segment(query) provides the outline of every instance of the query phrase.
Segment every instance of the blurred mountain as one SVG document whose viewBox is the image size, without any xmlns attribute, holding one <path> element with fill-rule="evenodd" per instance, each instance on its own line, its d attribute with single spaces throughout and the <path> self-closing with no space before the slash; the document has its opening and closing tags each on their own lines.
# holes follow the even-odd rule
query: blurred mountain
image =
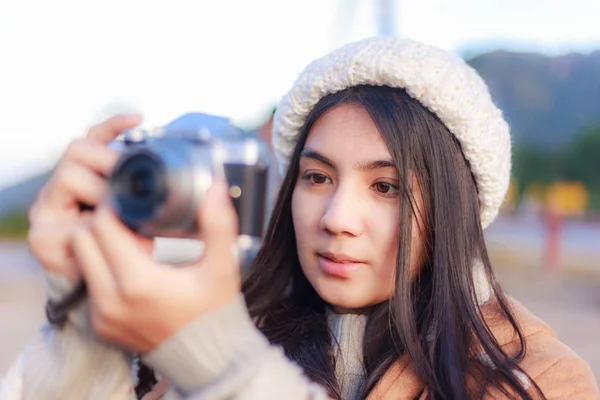
<svg viewBox="0 0 600 400">
<path fill-rule="evenodd" d="M 40 189 L 48 179 L 50 175 L 50 171 L 49 173 L 40 174 L 3 189 L 0 192 L 0 218 L 11 213 L 24 211 L 28 209 L 35 199 Z"/>
<path fill-rule="evenodd" d="M 521 53 L 502 51 L 496 51 L 477 56 L 467 60 L 482 76 L 489 86 L 495 102 L 503 111 L 511 127 L 514 143 L 531 145 L 540 148 L 555 148 L 566 144 L 585 126 L 600 122 L 600 51 L 585 55 L 581 54 L 573 54 L 551 57 L 533 53 Z M 48 177 L 48 173 L 31 178 L 13 186 L 0 190 L 0 218 L 13 211 L 28 208 L 35 198 L 36 194 Z M 177 120 L 172 123 L 179 123 L 183 120 Z"/>
<path fill-rule="evenodd" d="M 510 125 L 515 143 L 547 148 L 553 148 L 566 144 L 585 126 L 600 122 L 600 50 L 589 54 L 573 54 L 551 57 L 533 53 L 518 53 L 502 51 L 497 51 L 470 58 L 467 62 L 480 73 L 489 86 L 495 102 L 503 111 Z"/>
</svg>

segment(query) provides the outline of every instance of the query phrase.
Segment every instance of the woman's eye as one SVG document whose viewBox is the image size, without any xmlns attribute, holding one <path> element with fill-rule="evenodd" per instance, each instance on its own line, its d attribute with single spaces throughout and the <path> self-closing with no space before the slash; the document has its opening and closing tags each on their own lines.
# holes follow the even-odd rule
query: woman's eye
<svg viewBox="0 0 600 400">
<path fill-rule="evenodd" d="M 394 195 L 398 193 L 399 189 L 399 187 L 385 182 L 378 182 L 373 185 L 374 189 L 378 192 L 382 194 L 389 195 Z"/>
<path fill-rule="evenodd" d="M 316 173 L 309 173 L 302 178 L 312 184 L 316 184 L 318 185 L 328 183 L 330 180 L 327 176 L 322 174 Z"/>
</svg>

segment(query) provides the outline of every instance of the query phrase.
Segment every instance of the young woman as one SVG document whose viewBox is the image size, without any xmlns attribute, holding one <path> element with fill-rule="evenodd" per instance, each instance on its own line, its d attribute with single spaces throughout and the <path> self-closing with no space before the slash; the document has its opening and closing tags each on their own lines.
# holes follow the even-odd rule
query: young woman
<svg viewBox="0 0 600 400">
<path fill-rule="evenodd" d="M 74 142 L 31 211 L 30 247 L 48 272 L 50 300 L 65 298 L 81 276 L 89 288 L 89 301 L 72 311 L 65 326 L 44 326 L 9 374 L 4 387 L 4 398 L 84 399 L 127 398 L 136 382 L 139 388 L 154 380 L 131 371 L 133 354 L 142 354 L 143 363 L 155 369 L 159 384 L 145 398 L 159 398 L 165 392 L 173 399 L 465 399 L 469 398 L 558 399 L 600 399 L 595 379 L 586 363 L 556 338 L 551 329 L 503 293 L 495 279 L 484 242 L 483 230 L 495 217 L 506 193 L 510 174 L 510 140 L 508 127 L 481 78 L 459 58 L 424 44 L 393 38 L 373 38 L 350 44 L 310 64 L 278 106 L 274 124 L 274 144 L 284 178 L 264 244 L 243 284 L 231 247 L 236 241 L 236 220 L 224 182 L 216 180 L 198 214 L 206 249 L 200 260 L 185 268 L 170 268 L 151 259 L 151 244 L 128 231 L 102 202 L 107 190 L 103 176 L 113 167 L 117 155 L 103 145 L 123 130 L 139 123 L 139 117 L 117 116 L 93 128 L 86 139 Z M 93 216 L 80 213 L 78 202 L 98 206 Z"/>
</svg>

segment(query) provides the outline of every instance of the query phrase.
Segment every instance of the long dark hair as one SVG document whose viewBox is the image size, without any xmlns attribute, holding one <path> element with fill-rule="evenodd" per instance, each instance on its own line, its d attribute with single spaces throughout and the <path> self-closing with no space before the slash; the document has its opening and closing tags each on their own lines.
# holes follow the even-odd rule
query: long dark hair
<svg viewBox="0 0 600 400">
<path fill-rule="evenodd" d="M 370 307 L 363 348 L 366 379 L 362 395 L 367 396 L 391 365 L 404 355 L 408 355 L 434 399 L 461 399 L 483 396 L 491 385 L 509 396 L 532 399 L 514 372 L 524 373 L 517 363 L 525 356 L 525 341 L 492 270 L 482 232 L 476 183 L 458 141 L 435 115 L 401 89 L 382 86 L 361 85 L 328 95 L 321 99 L 308 116 L 293 153 L 261 248 L 245 278 L 242 289 L 251 315 L 271 343 L 280 345 L 288 356 L 302 367 L 309 378 L 327 388 L 331 397 L 340 399 L 340 389 L 335 374 L 335 362 L 331 343 L 332 337 L 327 321 L 327 306 L 303 275 L 298 258 L 291 206 L 292 195 L 298 178 L 300 154 L 313 124 L 326 111 L 342 103 L 353 103 L 364 107 L 378 128 L 397 166 L 400 182 L 400 219 L 395 291 L 389 301 Z M 474 276 L 475 260 L 479 260 L 494 299 L 518 335 L 521 345 L 518 354 L 507 355 L 492 334 L 477 303 Z M 408 265 L 411 224 L 424 220 L 422 229 L 425 246 L 426 260 L 417 278 L 412 280 Z M 413 218 L 417 211 L 409 182 L 409 171 L 414 172 L 423 193 L 423 218 Z M 474 357 L 473 348 L 478 348 L 487 355 L 487 360 Z M 466 387 L 468 377 L 482 385 L 475 389 Z"/>
</svg>

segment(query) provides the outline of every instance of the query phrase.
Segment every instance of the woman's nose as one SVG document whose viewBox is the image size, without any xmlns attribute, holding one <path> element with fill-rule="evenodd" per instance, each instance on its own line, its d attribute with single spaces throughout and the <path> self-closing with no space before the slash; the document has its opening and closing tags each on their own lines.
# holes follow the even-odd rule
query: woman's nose
<svg viewBox="0 0 600 400">
<path fill-rule="evenodd" d="M 363 216 L 365 207 L 360 198 L 361 196 L 352 188 L 339 186 L 329 199 L 325 212 L 320 221 L 321 229 L 335 235 L 345 234 L 351 236 L 358 236 L 363 233 L 364 221 Z"/>
</svg>

